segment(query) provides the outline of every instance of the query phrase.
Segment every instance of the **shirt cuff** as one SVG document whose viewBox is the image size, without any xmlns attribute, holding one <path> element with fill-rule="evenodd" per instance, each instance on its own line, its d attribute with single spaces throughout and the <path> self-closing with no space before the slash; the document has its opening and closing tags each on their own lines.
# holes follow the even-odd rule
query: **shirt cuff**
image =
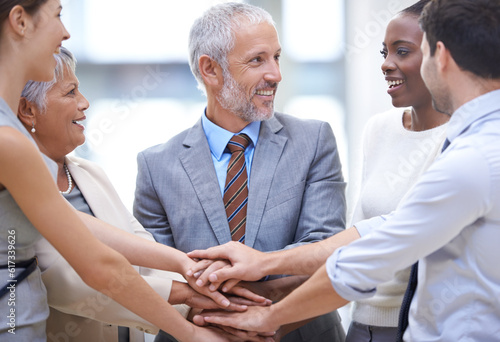
<svg viewBox="0 0 500 342">
<path fill-rule="evenodd" d="M 380 226 L 384 223 L 386 222 L 386 216 L 382 215 L 383 216 L 378 216 L 358 222 L 354 224 L 354 226 L 357 230 L 361 237 L 363 237 L 370 233 L 373 229 Z"/>
<path fill-rule="evenodd" d="M 358 300 L 371 297 L 376 293 L 376 287 L 368 291 L 361 291 L 349 284 L 349 280 L 352 278 L 348 272 L 348 270 L 338 265 L 339 263 L 339 259 L 341 256 L 342 250 L 346 247 L 343 247 L 338 249 L 327 259 L 326 266 L 327 273 L 331 283 L 336 292 L 343 298 L 350 301 Z"/>
</svg>

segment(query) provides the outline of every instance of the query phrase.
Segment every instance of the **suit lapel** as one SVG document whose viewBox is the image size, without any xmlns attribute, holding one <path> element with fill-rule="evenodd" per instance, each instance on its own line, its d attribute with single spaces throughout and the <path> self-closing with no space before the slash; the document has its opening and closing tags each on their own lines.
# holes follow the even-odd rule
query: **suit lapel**
<svg viewBox="0 0 500 342">
<path fill-rule="evenodd" d="M 191 182 L 197 197 L 201 205 L 210 225 L 220 244 L 231 241 L 230 233 L 221 193 L 211 155 L 210 149 L 200 120 L 191 129 L 188 133 L 183 143 L 185 148 L 180 154 L 180 160 Z"/>
<path fill-rule="evenodd" d="M 87 171 L 80 167 L 78 162 L 65 157 L 66 163 L 71 174 L 76 183 L 81 185 L 79 188 L 88 205 L 96 217 L 98 217 L 104 221 L 109 222 L 108 216 L 109 206 L 105 205 L 106 203 L 102 197 L 104 195 L 100 185 L 96 183 L 91 175 L 89 175 Z"/>
<path fill-rule="evenodd" d="M 267 201 L 272 181 L 274 177 L 277 166 L 282 154 L 288 138 L 286 136 L 277 134 L 283 127 L 276 117 L 270 119 L 262 122 L 257 145 L 254 154 L 250 176 L 249 197 L 247 214 L 246 237 L 245 244 L 253 248 L 256 239 Z"/>
</svg>

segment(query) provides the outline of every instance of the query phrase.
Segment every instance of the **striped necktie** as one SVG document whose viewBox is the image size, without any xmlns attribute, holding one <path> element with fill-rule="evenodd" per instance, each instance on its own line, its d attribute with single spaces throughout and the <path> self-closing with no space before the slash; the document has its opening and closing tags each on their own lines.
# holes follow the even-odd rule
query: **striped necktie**
<svg viewBox="0 0 500 342">
<path fill-rule="evenodd" d="M 409 312 L 410 306 L 418 284 L 418 260 L 411 268 L 410 276 L 407 288 L 403 298 L 402 305 L 400 310 L 399 317 L 397 337 L 396 342 L 403 342 L 403 336 L 405 331 L 408 326 L 409 320 Z M 443 153 L 450 144 L 450 140 L 446 139 L 443 145 L 441 153 L 442 151 Z"/>
<path fill-rule="evenodd" d="M 248 178 L 244 153 L 246 148 L 249 144 L 250 140 L 248 136 L 244 134 L 239 134 L 232 137 L 227 146 L 232 155 L 228 164 L 226 181 L 223 198 L 227 217 L 232 238 L 233 241 L 238 241 L 244 244 L 245 238 L 245 234 L 248 194 L 248 189 L 247 184 Z"/>
</svg>

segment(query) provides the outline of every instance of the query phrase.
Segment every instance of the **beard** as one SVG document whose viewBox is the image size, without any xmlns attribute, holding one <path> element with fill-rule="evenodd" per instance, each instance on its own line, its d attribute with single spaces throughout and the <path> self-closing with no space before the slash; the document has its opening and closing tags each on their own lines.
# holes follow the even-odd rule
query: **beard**
<svg viewBox="0 0 500 342">
<path fill-rule="evenodd" d="M 431 95 L 433 108 L 437 111 L 444 114 L 451 115 L 453 112 L 453 108 L 451 100 L 449 95 L 449 91 L 445 84 L 436 76 L 437 72 L 437 68 L 434 60 L 432 63 L 429 61 L 422 65 L 421 73 L 425 84 Z"/>
<path fill-rule="evenodd" d="M 451 115 L 454 111 L 451 99 L 450 98 L 448 89 L 436 79 L 434 79 L 434 83 L 432 88 L 430 87 L 428 88 L 432 98 L 432 104 L 434 109 L 439 112 L 444 114 Z"/>
<path fill-rule="evenodd" d="M 451 105 L 447 104 L 446 105 L 442 99 L 436 99 L 433 95 L 432 100 L 432 104 L 434 109 L 438 112 L 449 115 L 450 117 L 453 112 Z"/>
<path fill-rule="evenodd" d="M 242 85 L 236 82 L 236 81 L 229 72 L 224 72 L 223 76 L 224 80 L 224 85 L 217 97 L 218 102 L 224 109 L 229 111 L 247 122 L 263 121 L 271 118 L 274 114 L 274 100 L 264 102 L 264 108 L 258 108 L 252 101 L 252 97 L 248 98 L 246 97 L 244 89 Z M 276 83 L 273 85 L 266 82 L 264 85 L 257 88 L 272 87 L 277 87 Z"/>
</svg>

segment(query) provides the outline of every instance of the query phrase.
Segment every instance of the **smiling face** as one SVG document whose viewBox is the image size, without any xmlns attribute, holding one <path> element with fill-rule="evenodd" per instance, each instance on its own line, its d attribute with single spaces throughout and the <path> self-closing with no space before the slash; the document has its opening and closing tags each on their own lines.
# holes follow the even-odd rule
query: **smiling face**
<svg viewBox="0 0 500 342">
<path fill-rule="evenodd" d="M 28 74 L 30 79 L 36 81 L 49 81 L 53 79 L 56 62 L 53 56 L 54 53 L 58 53 L 62 42 L 70 37 L 60 18 L 62 8 L 59 0 L 49 0 L 42 5 L 36 14 L 34 14 L 32 22 L 26 33 L 26 37 L 30 46 L 29 56 L 33 62 Z"/>
<path fill-rule="evenodd" d="M 420 72 L 420 68 L 422 61 L 422 53 L 420 47 L 423 35 L 418 24 L 418 19 L 415 15 L 401 14 L 392 19 L 387 27 L 383 47 L 381 51 L 384 61 L 381 67 L 389 87 L 387 92 L 392 98 L 392 102 L 395 107 L 406 107 L 410 106 L 415 107 L 424 106 L 431 101 L 430 95 L 422 79 Z"/>
<path fill-rule="evenodd" d="M 77 147 L 85 142 L 84 129 L 80 122 L 86 118 L 84 112 L 89 107 L 89 103 L 85 97 L 81 94 L 78 87 L 79 83 L 73 71 L 65 67 L 62 79 L 57 81 L 50 90 L 46 93 L 46 110 L 43 114 L 39 111 L 35 110 L 36 122 L 36 132 L 33 136 L 41 150 L 53 160 L 59 159 L 71 152 Z"/>
<path fill-rule="evenodd" d="M 281 75 L 279 67 L 279 60 L 281 52 L 281 48 L 275 28 L 267 22 L 252 25 L 244 25 L 238 29 L 235 35 L 235 44 L 233 50 L 227 55 L 229 67 L 224 74 L 224 85 L 217 97 L 221 107 L 247 122 L 259 121 L 269 119 L 274 114 L 274 100 L 278 84 L 281 80 Z"/>
</svg>

